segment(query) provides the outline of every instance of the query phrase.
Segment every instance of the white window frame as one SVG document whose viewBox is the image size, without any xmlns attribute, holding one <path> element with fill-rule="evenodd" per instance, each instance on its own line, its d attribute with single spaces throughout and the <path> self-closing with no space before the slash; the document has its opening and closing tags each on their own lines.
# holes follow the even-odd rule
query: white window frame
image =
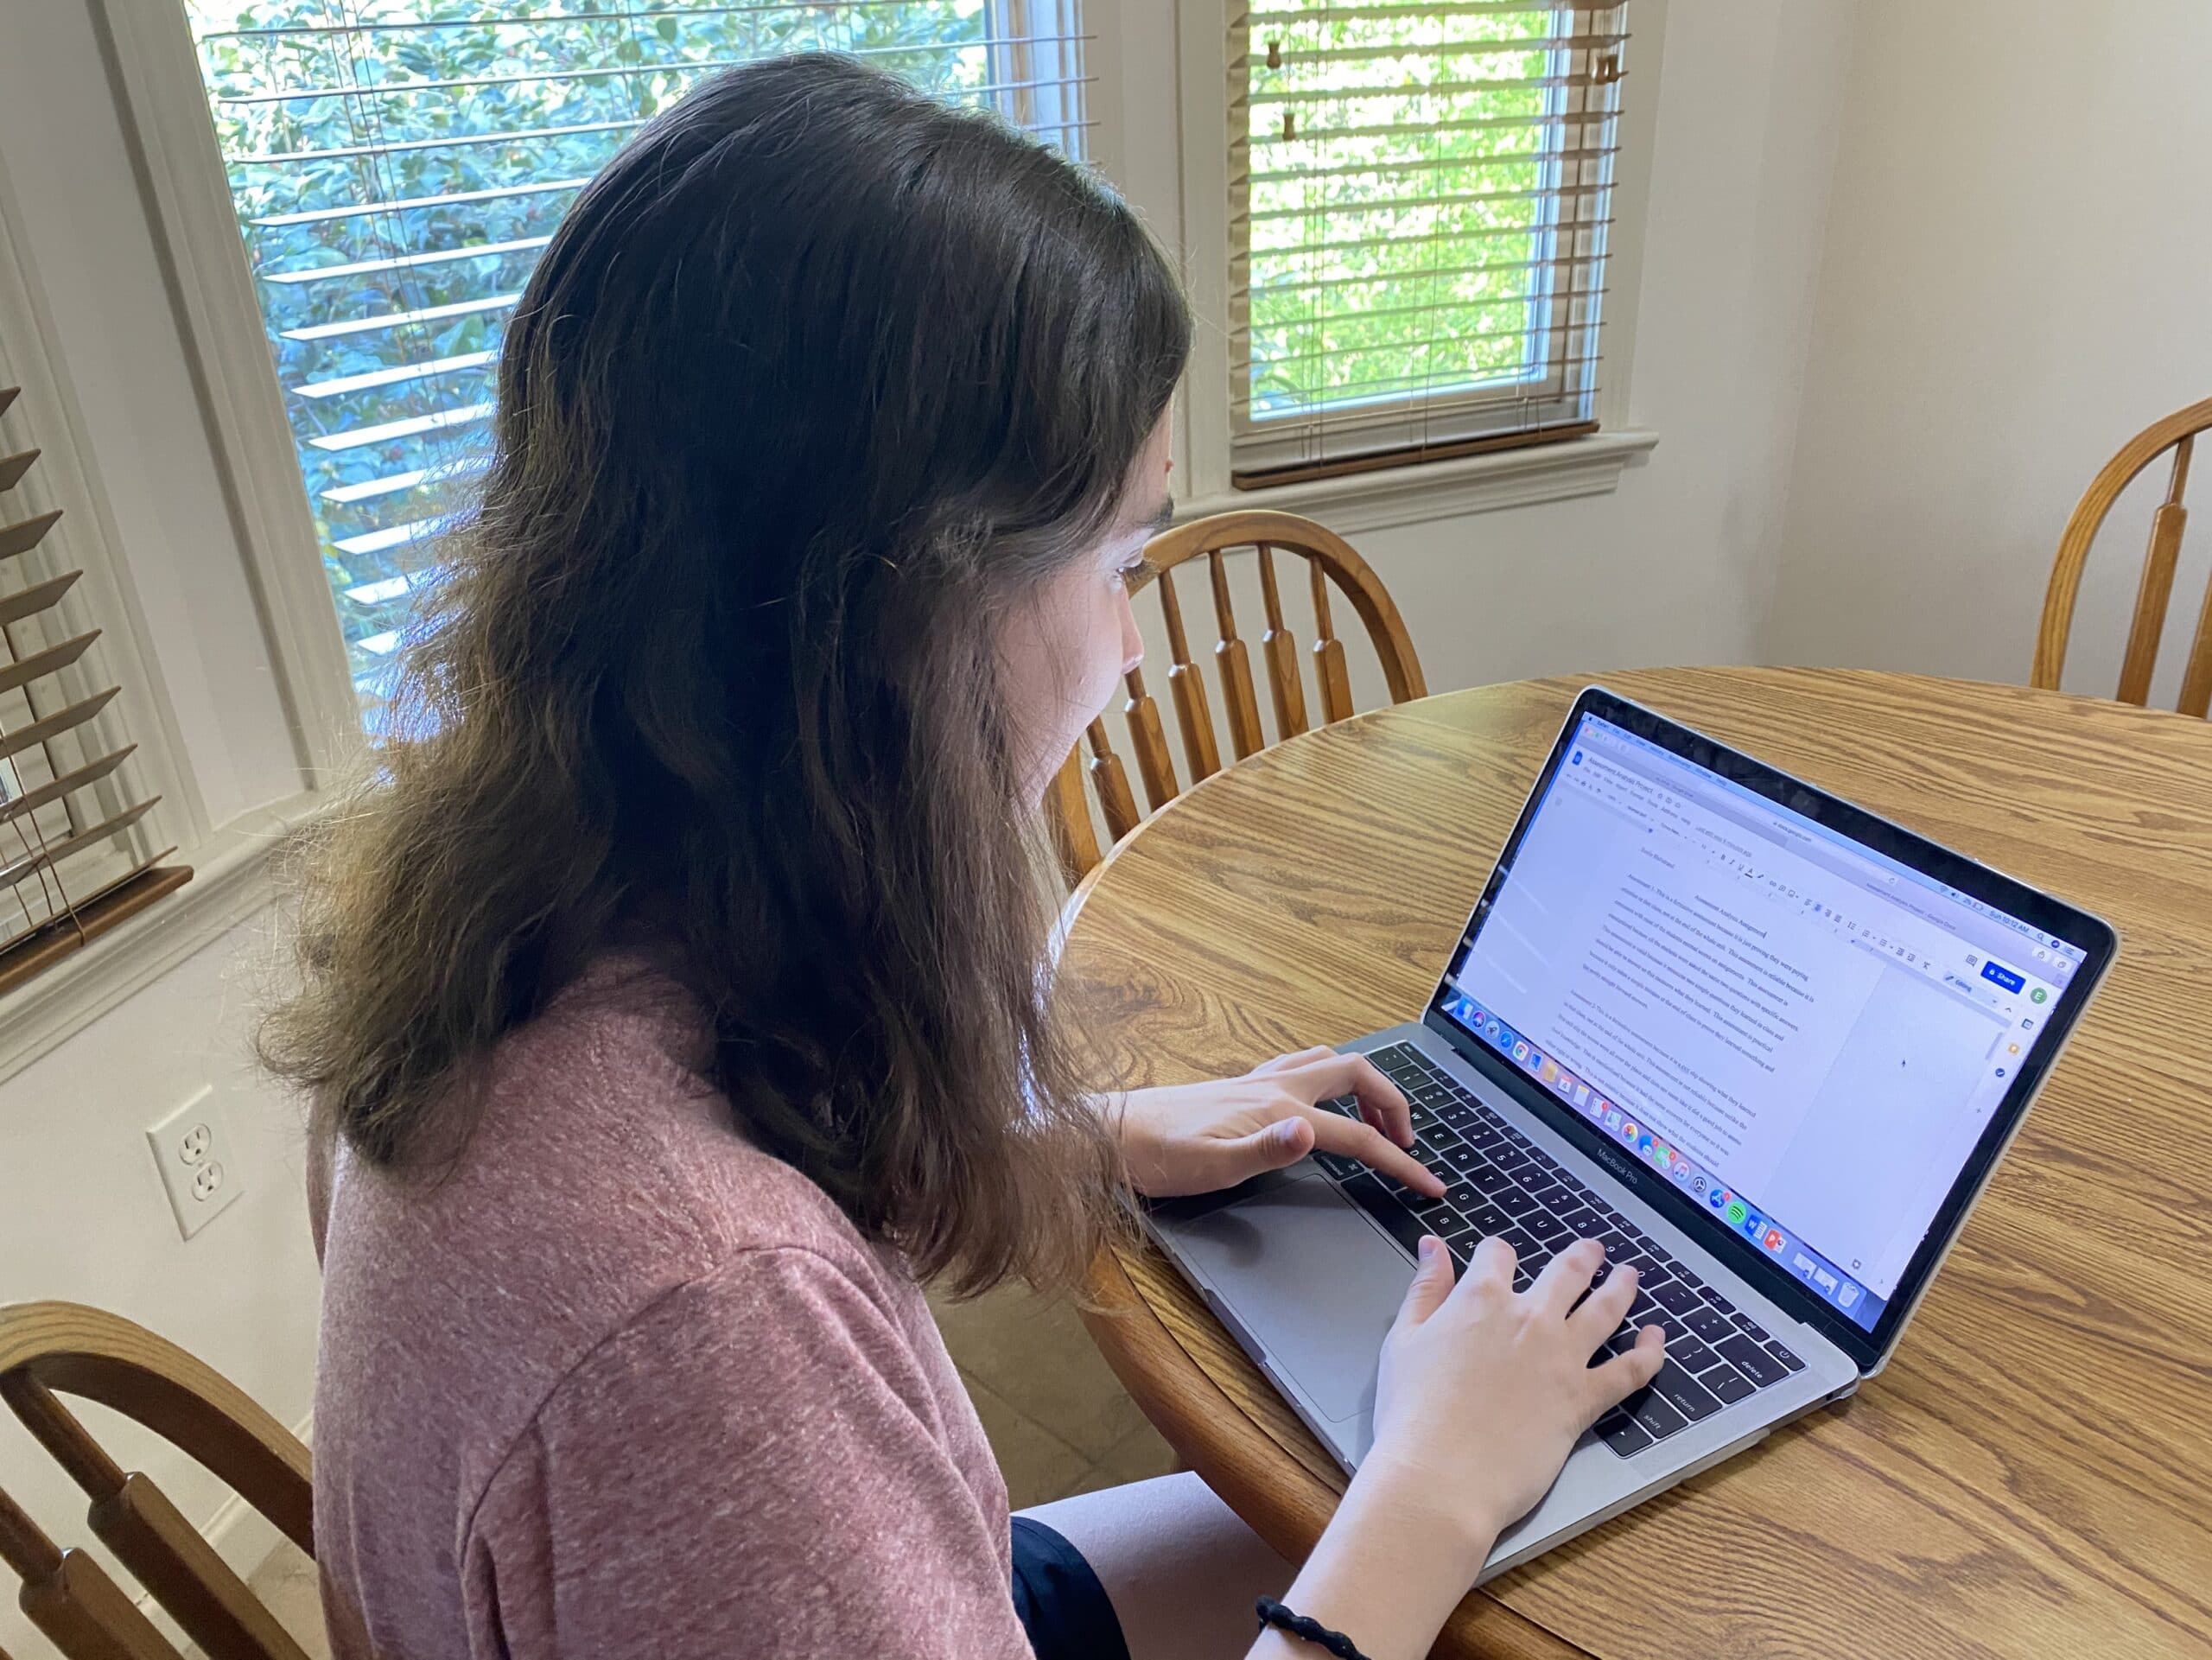
<svg viewBox="0 0 2212 1660">
<path fill-rule="evenodd" d="M 113 711 L 135 752 L 125 765 L 133 795 L 158 794 L 161 799 L 132 833 L 143 854 L 173 844 L 195 874 L 185 887 L 64 958 L 0 999 L 0 1081 L 14 1075 L 263 906 L 270 895 L 264 868 L 268 847 L 308 805 L 298 798 L 278 802 L 225 825 L 213 823 L 159 660 L 76 398 L 60 361 L 59 335 L 22 234 L 22 212 L 6 175 L 0 175 L 0 382 L 22 388 L 17 406 L 41 452 L 39 461 L 11 495 L 16 506 L 36 512 L 60 506 L 66 514 L 47 543 L 85 575 L 60 607 L 73 633 L 96 626 L 102 633 L 95 649 L 103 668 L 86 674 L 80 690 L 103 677 L 123 688 Z"/>
<path fill-rule="evenodd" d="M 1446 460 L 1409 462 L 1302 482 L 1238 490 L 1230 486 L 1234 411 L 1230 327 L 1230 227 L 1229 32 L 1222 6 L 1206 0 L 1178 0 L 1173 45 L 1159 38 L 1160 0 L 1123 0 L 1114 49 L 1102 53 L 1102 82 L 1172 49 L 1179 84 L 1179 169 L 1172 219 L 1166 216 L 1157 179 L 1133 169 L 1125 186 L 1155 223 L 1179 226 L 1185 275 L 1198 326 L 1176 435 L 1179 519 L 1254 507 L 1309 513 L 1345 534 L 1611 492 L 1624 470 L 1656 446 L 1658 433 L 1633 424 L 1630 380 L 1667 0 L 1635 0 L 1632 3 L 1608 247 L 1604 348 L 1608 365 L 1595 402 L 1600 431 L 1592 436 Z M 1102 84 L 1102 106 L 1126 111 L 1134 83 Z"/>
</svg>

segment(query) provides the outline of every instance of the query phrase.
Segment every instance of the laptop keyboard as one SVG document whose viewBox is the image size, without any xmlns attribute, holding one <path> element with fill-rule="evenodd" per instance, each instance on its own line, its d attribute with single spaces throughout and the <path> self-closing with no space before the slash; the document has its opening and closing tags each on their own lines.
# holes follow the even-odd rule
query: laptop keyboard
<svg viewBox="0 0 2212 1660">
<path fill-rule="evenodd" d="M 1617 1454 L 1630 1457 L 1803 1368 L 1805 1363 L 1419 1052 L 1402 1044 L 1371 1053 L 1369 1058 L 1404 1091 L 1410 1103 L 1416 1154 L 1450 1186 L 1441 1199 L 1422 1196 L 1355 1160 L 1325 1154 L 1314 1156 L 1327 1175 L 1412 1256 L 1423 1233 L 1440 1236 L 1463 1269 L 1480 1238 L 1502 1236 L 1516 1252 L 1516 1290 L 1525 1289 L 1552 1256 L 1580 1237 L 1599 1238 L 1611 1263 L 1630 1262 L 1639 1270 L 1640 1284 L 1624 1325 L 1592 1358 L 1592 1366 L 1629 1348 L 1641 1326 L 1659 1325 L 1665 1332 L 1667 1358 L 1653 1383 L 1598 1420 L 1594 1430 Z M 1356 1099 L 1347 1096 L 1322 1105 L 1357 1117 Z"/>
</svg>

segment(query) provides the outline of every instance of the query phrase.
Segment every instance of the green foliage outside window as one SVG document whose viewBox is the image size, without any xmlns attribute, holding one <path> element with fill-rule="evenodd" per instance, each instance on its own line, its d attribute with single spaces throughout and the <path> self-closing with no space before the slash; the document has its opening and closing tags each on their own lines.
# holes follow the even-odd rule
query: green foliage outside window
<svg viewBox="0 0 2212 1660">
<path fill-rule="evenodd" d="M 1558 34 L 1567 14 L 1541 6 L 1497 11 L 1413 5 L 1346 7 L 1338 0 L 1270 0 L 1249 27 L 1249 402 L 1255 422 L 1418 393 L 1508 381 L 1538 370 L 1546 343 L 1547 228 L 1554 210 L 1538 193 L 1553 186 L 1560 104 Z M 1269 42 L 1280 48 L 1280 67 L 1268 65 Z"/>
<path fill-rule="evenodd" d="M 432 532 L 484 450 L 499 342 L 516 294 L 575 191 L 639 126 L 711 69 L 784 51 L 825 48 L 852 52 L 947 98 L 992 100 L 1018 118 L 1025 65 L 1008 40 L 1004 5 L 963 0 L 836 6 L 584 0 L 188 0 L 206 85 L 355 680 L 372 726 L 415 588 L 435 576 Z"/>
</svg>

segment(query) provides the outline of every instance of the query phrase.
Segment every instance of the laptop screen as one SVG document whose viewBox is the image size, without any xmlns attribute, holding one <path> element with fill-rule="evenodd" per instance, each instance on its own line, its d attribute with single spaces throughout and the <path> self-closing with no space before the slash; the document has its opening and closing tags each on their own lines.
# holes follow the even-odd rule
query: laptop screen
<svg viewBox="0 0 2212 1660">
<path fill-rule="evenodd" d="M 1872 1332 L 2023 1067 L 2037 1059 L 2050 1013 L 2087 958 L 2084 951 L 1593 713 L 1581 715 L 1447 974 L 1438 1007 L 1463 1029 L 1675 1184 L 1862 1330 Z"/>
</svg>

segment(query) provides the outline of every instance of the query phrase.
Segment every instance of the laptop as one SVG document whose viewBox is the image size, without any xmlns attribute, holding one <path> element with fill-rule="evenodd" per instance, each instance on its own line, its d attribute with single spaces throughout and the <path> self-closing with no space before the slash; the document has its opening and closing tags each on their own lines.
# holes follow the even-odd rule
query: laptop
<svg viewBox="0 0 2212 1660">
<path fill-rule="evenodd" d="M 1618 1350 L 1645 1323 L 1665 1328 L 1668 1360 L 1656 1379 L 1582 1437 L 1546 1498 L 1498 1539 L 1484 1578 L 1513 1567 L 1733 1453 L 1879 1372 L 2115 952 L 2107 923 L 1596 686 L 1580 694 L 1421 1019 L 1340 1046 L 1368 1055 L 1409 1097 L 1419 1156 L 1450 1186 L 1433 1201 L 1351 1161 L 1323 1154 L 1219 1194 L 1150 1205 L 1145 1228 L 1348 1472 L 1369 1450 L 1377 1355 L 1411 1277 L 1418 1238 L 1440 1234 L 1463 1269 L 1480 1237 L 1502 1234 L 1519 1254 L 1518 1287 L 1577 1236 L 1595 1236 L 1643 1277 Z"/>
</svg>

